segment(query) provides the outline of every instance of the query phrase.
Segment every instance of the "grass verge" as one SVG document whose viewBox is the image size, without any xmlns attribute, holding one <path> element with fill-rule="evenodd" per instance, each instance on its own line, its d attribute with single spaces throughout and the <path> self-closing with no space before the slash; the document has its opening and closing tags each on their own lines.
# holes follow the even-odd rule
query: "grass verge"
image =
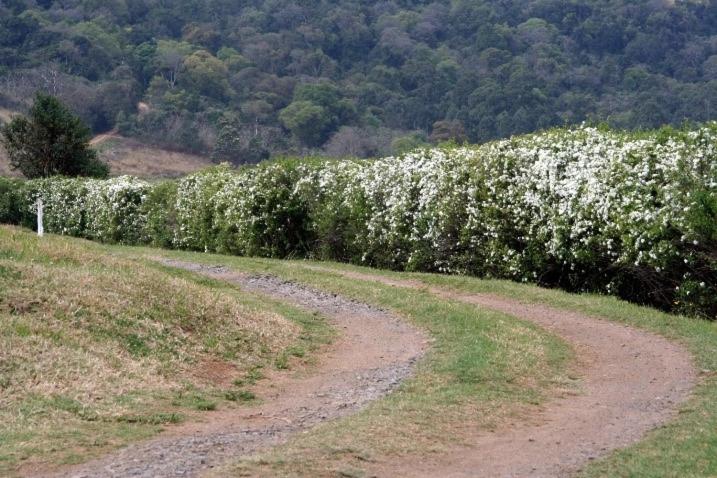
<svg viewBox="0 0 717 478">
<path fill-rule="evenodd" d="M 132 441 L 152 436 L 169 424 L 200 417 L 203 413 L 222 407 L 233 407 L 253 401 L 252 385 L 261 377 L 261 370 L 297 349 L 311 351 L 331 339 L 331 330 L 322 318 L 242 291 L 230 284 L 206 279 L 145 261 L 108 254 L 104 247 L 86 241 L 50 236 L 41 239 L 17 228 L 0 226 L 0 424 L 0 476 L 16 475 L 22 467 L 29 470 L 82 461 Z"/>
</svg>

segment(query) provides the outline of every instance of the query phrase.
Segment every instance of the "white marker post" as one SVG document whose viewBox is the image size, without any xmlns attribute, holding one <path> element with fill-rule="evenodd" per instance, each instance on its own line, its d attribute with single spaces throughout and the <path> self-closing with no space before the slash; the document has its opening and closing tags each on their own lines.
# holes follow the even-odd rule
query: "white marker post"
<svg viewBox="0 0 717 478">
<path fill-rule="evenodd" d="M 42 199 L 38 198 L 36 203 L 37 209 L 37 233 L 39 237 L 44 236 L 43 215 L 43 204 Z"/>
</svg>

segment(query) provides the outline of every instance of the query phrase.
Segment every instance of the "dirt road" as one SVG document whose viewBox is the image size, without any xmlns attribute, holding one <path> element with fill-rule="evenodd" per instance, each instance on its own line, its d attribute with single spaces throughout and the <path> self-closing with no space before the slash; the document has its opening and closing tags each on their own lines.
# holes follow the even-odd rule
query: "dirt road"
<svg viewBox="0 0 717 478">
<path fill-rule="evenodd" d="M 408 459 L 377 459 L 370 468 L 377 477 L 544 477 L 571 476 L 591 460 L 640 440 L 647 432 L 674 417 L 679 404 L 688 398 L 697 376 L 689 355 L 683 348 L 655 334 L 582 314 L 490 295 L 472 294 L 369 274 L 341 272 L 346 277 L 406 288 L 422 289 L 444 299 L 464 302 L 510 314 L 539 325 L 568 341 L 575 349 L 581 381 L 580 393 L 551 400 L 525 422 L 514 423 L 490 432 L 475 430 L 461 440 L 469 444 L 440 455 L 413 456 Z M 357 411 L 368 402 L 388 393 L 410 374 L 413 365 L 426 349 L 427 340 L 422 333 L 387 311 L 273 277 L 246 276 L 223 267 L 164 260 L 165 264 L 239 284 L 243 287 L 328 316 L 342 334 L 308 377 L 276 374 L 270 378 L 275 387 L 263 392 L 264 405 L 242 411 L 214 412 L 205 423 L 179 426 L 153 441 L 138 444 L 80 467 L 64 470 L 59 476 L 88 477 L 150 477 L 193 476 L 228 460 L 279 444 L 298 432 Z M 307 266 L 319 273 L 338 273 L 335 269 Z"/>
<path fill-rule="evenodd" d="M 351 272 L 342 272 L 346 277 L 400 287 L 423 289 L 442 298 L 464 302 L 510 314 L 537 324 L 568 341 L 576 350 L 581 378 L 581 391 L 579 395 L 553 400 L 545 405 L 541 413 L 530 418 L 529 423 L 520 423 L 489 433 L 478 431 L 466 438 L 470 446 L 455 449 L 442 456 L 414 457 L 410 460 L 381 464 L 378 476 L 443 477 L 551 477 L 572 475 L 591 460 L 636 442 L 648 432 L 674 417 L 680 403 L 687 399 L 697 375 L 690 356 L 683 348 L 657 335 L 616 323 L 542 305 L 528 304 L 498 296 L 463 293 L 407 280 L 396 280 L 377 275 Z M 312 267 L 316 271 L 336 274 L 336 270 Z"/>
<path fill-rule="evenodd" d="M 272 386 L 258 393 L 264 404 L 242 410 L 220 411 L 209 413 L 205 422 L 174 427 L 158 438 L 131 446 L 92 462 L 45 476 L 82 478 L 97 477 L 144 477 L 149 478 L 194 476 L 227 460 L 279 444 L 294 434 L 323 422 L 356 412 L 368 403 L 385 395 L 411 374 L 414 364 L 426 349 L 426 339 L 422 333 L 391 313 L 368 305 L 271 277 L 254 277 L 233 272 L 225 268 L 173 261 L 164 261 L 169 265 L 241 285 L 244 289 L 267 295 L 324 315 L 339 332 L 339 338 L 320 356 L 319 363 L 307 374 L 273 373 L 266 382 Z"/>
</svg>

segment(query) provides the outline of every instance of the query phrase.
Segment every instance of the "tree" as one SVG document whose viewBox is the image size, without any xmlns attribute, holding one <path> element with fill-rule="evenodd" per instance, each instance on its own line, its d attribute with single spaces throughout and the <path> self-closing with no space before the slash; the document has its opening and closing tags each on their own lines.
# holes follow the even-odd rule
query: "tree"
<svg viewBox="0 0 717 478">
<path fill-rule="evenodd" d="M 12 168 L 21 171 L 23 175 L 29 178 L 48 177 L 53 175 L 107 177 L 109 173 L 109 166 L 97 158 L 97 153 L 89 145 L 91 134 L 87 126 L 55 97 L 43 94 L 37 94 L 28 117 L 17 117 L 1 130 L 0 140 L 6 151 Z"/>
<path fill-rule="evenodd" d="M 281 111 L 279 117 L 282 122 L 296 137 L 309 146 L 318 146 L 323 143 L 330 131 L 332 124 L 332 120 L 329 114 L 324 108 L 309 101 L 293 101 L 288 107 Z"/>
<path fill-rule="evenodd" d="M 228 96 L 230 88 L 227 78 L 228 76 L 228 71 L 225 65 L 218 59 L 205 50 L 200 50 L 187 57 L 184 61 L 183 68 L 186 73 L 184 77 L 184 83 L 190 91 L 196 91 L 208 97 L 218 99 L 222 99 Z"/>
<path fill-rule="evenodd" d="M 270 144 L 276 142 L 276 128 L 268 128 L 255 125 L 244 126 L 236 117 L 228 116 L 220 121 L 220 126 L 211 156 L 212 160 L 217 163 L 227 161 L 236 165 L 243 164 L 253 164 L 269 158 L 270 153 L 268 148 Z"/>
</svg>

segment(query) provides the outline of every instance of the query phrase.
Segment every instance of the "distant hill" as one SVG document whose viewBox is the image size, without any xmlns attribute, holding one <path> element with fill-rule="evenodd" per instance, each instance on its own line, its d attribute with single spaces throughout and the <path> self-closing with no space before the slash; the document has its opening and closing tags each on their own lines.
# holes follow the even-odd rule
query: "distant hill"
<svg viewBox="0 0 717 478">
<path fill-rule="evenodd" d="M 645 128 L 688 120 L 705 121 L 717 116 L 717 8 L 712 0 L 473 0 L 431 1 L 287 0 L 231 2 L 212 0 L 86 2 L 79 0 L 14 0 L 0 2 L 0 106 L 23 109 L 37 88 L 61 96 L 99 133 L 117 127 L 122 133 L 168 149 L 206 154 L 240 163 L 257 161 L 277 153 L 323 152 L 334 155 L 374 156 L 387 154 L 410 145 L 454 139 L 477 142 L 562 124 L 601 120 L 622 128 Z"/>
</svg>

